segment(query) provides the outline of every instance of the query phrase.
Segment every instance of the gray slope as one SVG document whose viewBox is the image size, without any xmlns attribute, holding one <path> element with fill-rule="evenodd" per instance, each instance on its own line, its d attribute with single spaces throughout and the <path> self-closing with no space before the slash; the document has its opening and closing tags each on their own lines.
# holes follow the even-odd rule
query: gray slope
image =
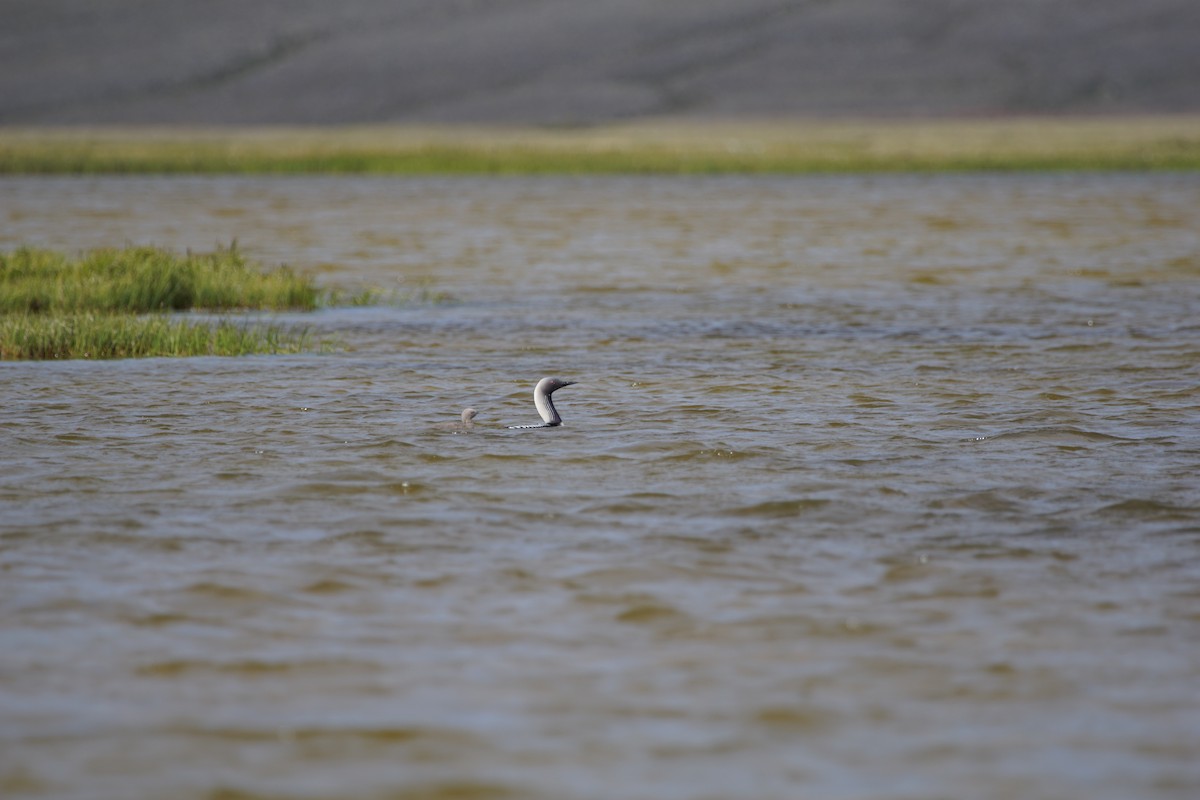
<svg viewBox="0 0 1200 800">
<path fill-rule="evenodd" d="M 928 115 L 1200 111 L 1200 3 L 1195 0 L 570 0 L 159 0 L 0 0 L 0 124 L 137 123 L 194 124 L 251 123 L 473 122 L 579 124 L 657 116 L 692 118 L 821 115 Z"/>
</svg>

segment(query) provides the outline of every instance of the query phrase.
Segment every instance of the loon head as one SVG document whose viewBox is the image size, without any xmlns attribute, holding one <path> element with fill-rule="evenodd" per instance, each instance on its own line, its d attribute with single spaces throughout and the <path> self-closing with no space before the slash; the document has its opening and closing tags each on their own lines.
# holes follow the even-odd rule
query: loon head
<svg viewBox="0 0 1200 800">
<path fill-rule="evenodd" d="M 576 384 L 576 381 L 564 381 L 558 378 L 552 377 L 545 377 L 538 382 L 535 388 L 535 393 L 540 392 L 549 395 L 558 389 L 567 386 Z"/>
</svg>

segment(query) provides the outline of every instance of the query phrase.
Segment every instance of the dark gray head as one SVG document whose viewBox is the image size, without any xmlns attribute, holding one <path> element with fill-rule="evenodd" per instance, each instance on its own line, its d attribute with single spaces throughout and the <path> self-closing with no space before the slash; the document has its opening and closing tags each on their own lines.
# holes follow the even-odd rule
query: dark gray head
<svg viewBox="0 0 1200 800">
<path fill-rule="evenodd" d="M 545 377 L 540 380 L 535 388 L 535 392 L 539 391 L 547 395 L 551 394 L 558 389 L 567 386 L 576 384 L 576 381 L 564 381 L 558 378 L 552 377 Z"/>
</svg>

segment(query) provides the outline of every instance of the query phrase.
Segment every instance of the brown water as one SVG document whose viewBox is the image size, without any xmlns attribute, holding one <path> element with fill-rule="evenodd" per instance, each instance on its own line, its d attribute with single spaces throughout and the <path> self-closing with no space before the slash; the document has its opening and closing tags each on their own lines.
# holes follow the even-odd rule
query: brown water
<svg viewBox="0 0 1200 800">
<path fill-rule="evenodd" d="M 234 238 L 260 259 L 317 269 L 329 283 L 447 292 L 454 300 L 317 312 L 306 323 L 341 340 L 344 352 L 299 357 L 0 364 L 0 796 L 38 798 L 1194 798 L 1200 794 L 1200 183 L 1198 175 L 687 179 L 6 179 L 0 182 L 0 248 L 26 243 L 70 249 L 135 242 L 206 249 Z M 536 422 L 531 385 L 548 373 L 580 382 L 556 394 L 564 428 L 509 432 L 504 425 Z M 448 429 L 466 404 L 481 411 L 472 431 Z"/>
</svg>

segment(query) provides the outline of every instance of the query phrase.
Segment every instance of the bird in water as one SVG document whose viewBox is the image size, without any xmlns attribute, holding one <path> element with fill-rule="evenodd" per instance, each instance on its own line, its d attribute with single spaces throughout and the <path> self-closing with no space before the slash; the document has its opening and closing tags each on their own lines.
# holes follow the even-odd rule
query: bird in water
<svg viewBox="0 0 1200 800">
<path fill-rule="evenodd" d="M 469 407 L 464 409 L 461 413 L 460 421 L 451 423 L 442 423 L 436 426 L 441 429 L 445 429 L 452 430 L 456 432 L 472 429 L 475 425 L 474 420 L 478 413 L 474 408 Z"/>
<path fill-rule="evenodd" d="M 562 420 L 553 403 L 551 396 L 556 390 L 577 383 L 573 381 L 565 381 L 552 377 L 545 377 L 536 384 L 534 391 L 534 401 L 539 415 L 543 421 L 541 424 L 509 426 L 509 429 L 525 429 L 562 426 Z"/>
</svg>

